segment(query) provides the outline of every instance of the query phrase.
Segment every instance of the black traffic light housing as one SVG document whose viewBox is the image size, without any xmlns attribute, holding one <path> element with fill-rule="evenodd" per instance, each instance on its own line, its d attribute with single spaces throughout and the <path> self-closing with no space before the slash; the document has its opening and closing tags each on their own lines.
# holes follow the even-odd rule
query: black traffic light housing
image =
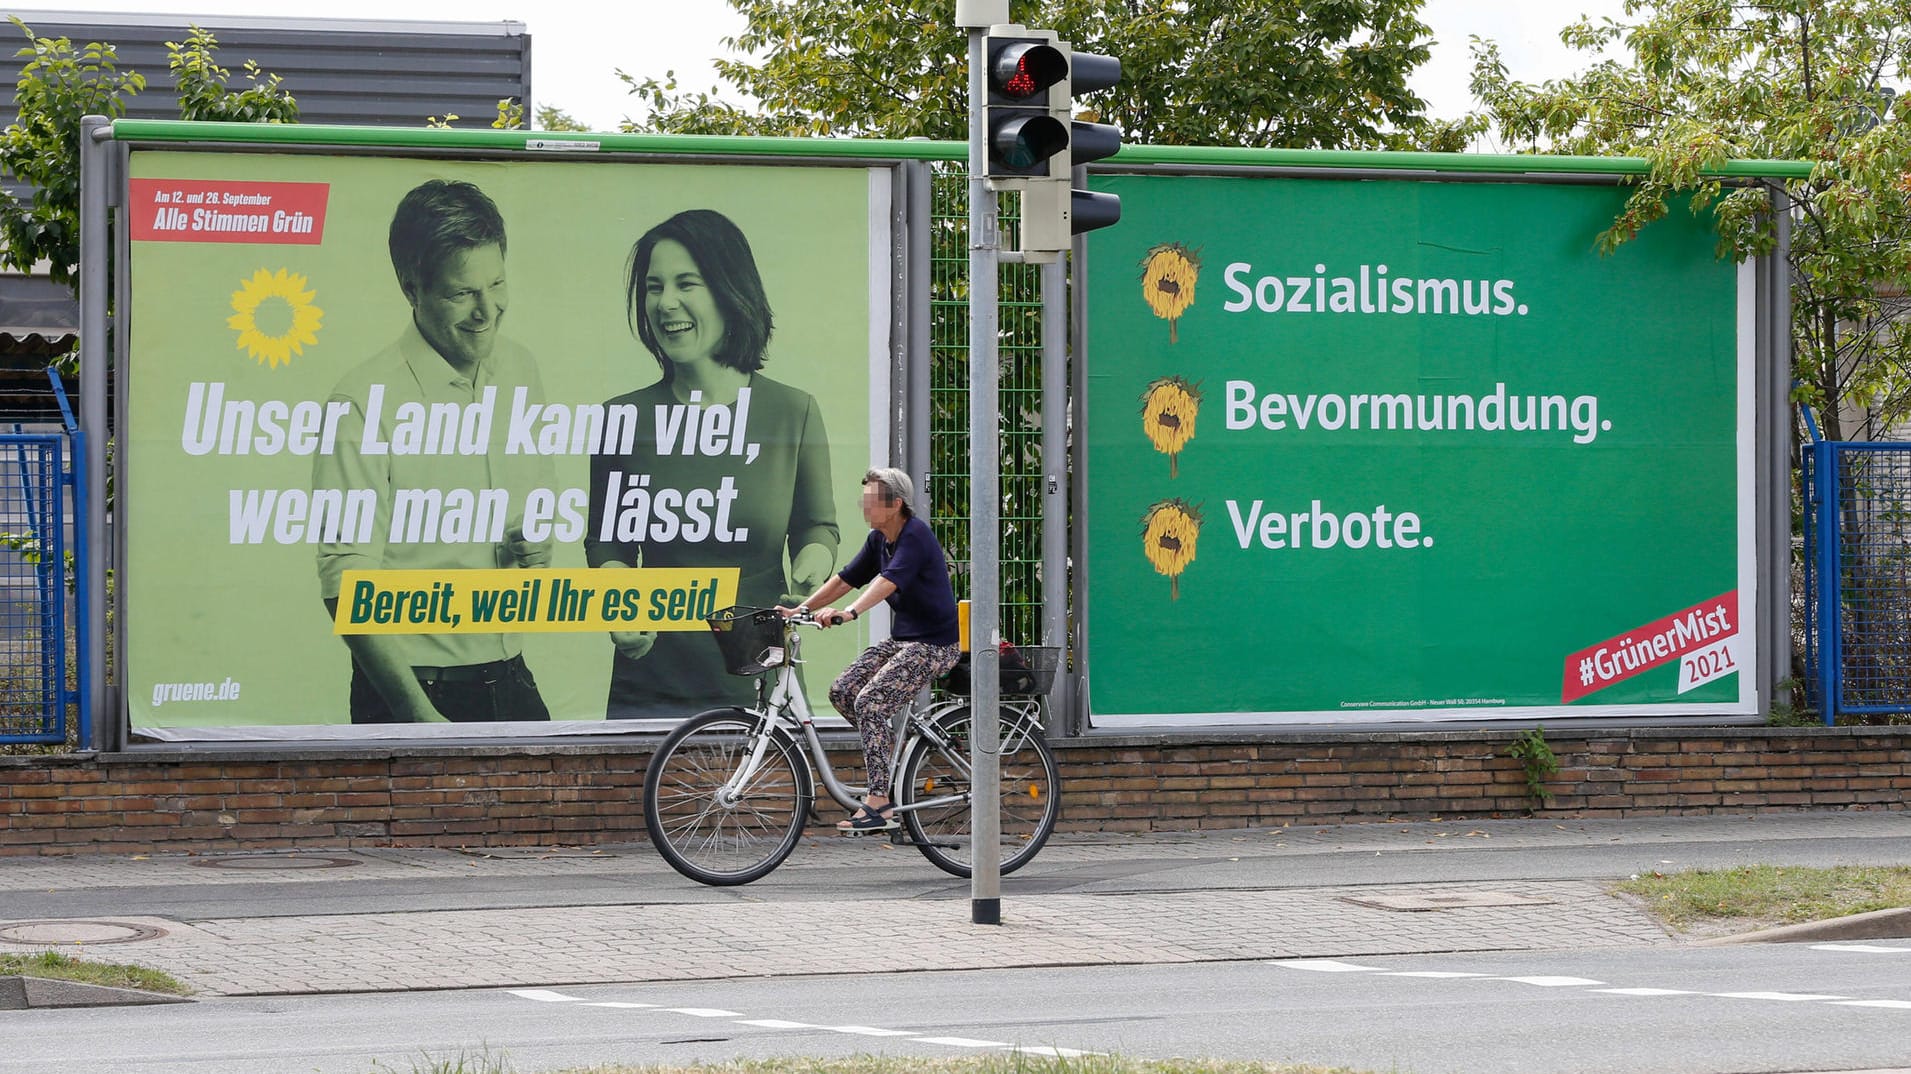
<svg viewBox="0 0 1911 1074">
<path fill-rule="evenodd" d="M 1050 104 L 1052 86 L 1067 79 L 1069 68 L 1066 52 L 1057 47 L 1053 34 L 1012 27 L 996 27 L 1017 32 L 988 35 L 985 49 L 988 97 L 986 111 L 988 179 L 1003 180 L 1050 175 L 1054 156 L 1067 148 L 1070 133 L 1065 122 L 1057 122 Z"/>
<path fill-rule="evenodd" d="M 1073 235 L 1117 223 L 1121 207 L 1117 196 L 1073 189 L 1073 167 L 1116 154 L 1121 144 L 1119 130 L 1112 125 L 1074 121 L 1074 95 L 1113 87 L 1120 81 L 1121 65 L 1116 58 L 1076 51 L 1049 30 L 1034 30 L 1011 24 L 991 26 L 985 41 L 987 174 L 992 189 L 1022 191 L 1021 248 L 1026 255 L 1052 255 L 1070 247 Z"/>
</svg>

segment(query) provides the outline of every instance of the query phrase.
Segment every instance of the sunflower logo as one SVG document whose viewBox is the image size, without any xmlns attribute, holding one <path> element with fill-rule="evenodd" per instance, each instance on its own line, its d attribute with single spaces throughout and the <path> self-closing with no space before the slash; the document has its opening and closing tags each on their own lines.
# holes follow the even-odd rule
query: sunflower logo
<svg viewBox="0 0 1911 1074">
<path fill-rule="evenodd" d="M 1152 382 L 1142 396 L 1143 429 L 1156 450 L 1169 456 L 1171 479 L 1177 476 L 1179 454 L 1195 434 L 1195 424 L 1201 399 L 1199 387 L 1178 376 L 1170 376 Z"/>
<path fill-rule="evenodd" d="M 1143 516 L 1144 554 L 1158 574 L 1169 577 L 1171 584 L 1171 600 L 1178 600 L 1178 582 L 1180 576 L 1195 558 L 1200 527 L 1202 522 L 1199 507 L 1180 499 L 1157 501 Z"/>
<path fill-rule="evenodd" d="M 1170 322 L 1170 344 L 1177 341 L 1177 320 L 1193 305 L 1200 266 L 1198 254 L 1180 243 L 1166 243 L 1151 248 L 1142 261 L 1142 280 L 1145 300 L 1155 315 Z"/>
<path fill-rule="evenodd" d="M 261 267 L 231 295 L 232 315 L 226 321 L 227 326 L 238 333 L 236 349 L 244 351 L 256 362 L 274 368 L 287 364 L 307 346 L 317 344 L 316 335 L 322 324 L 323 310 L 311 303 L 316 293 L 308 289 L 307 277 L 281 268 L 274 274 Z"/>
</svg>

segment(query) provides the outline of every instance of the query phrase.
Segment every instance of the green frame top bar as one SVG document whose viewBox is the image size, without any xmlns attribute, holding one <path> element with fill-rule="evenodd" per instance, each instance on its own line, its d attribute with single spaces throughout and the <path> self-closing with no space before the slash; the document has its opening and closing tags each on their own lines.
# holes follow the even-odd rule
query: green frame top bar
<svg viewBox="0 0 1911 1074">
<path fill-rule="evenodd" d="M 591 133 L 200 122 L 120 119 L 110 125 L 115 139 L 151 142 L 239 143 L 278 145 L 550 152 L 554 156 L 583 156 L 592 152 L 825 159 L 966 161 L 967 143 L 920 140 L 749 137 L 663 134 Z M 1519 175 L 1541 174 L 1644 175 L 1650 164 L 1642 158 L 1384 151 L 1130 145 L 1109 159 L 1115 164 L 1437 172 Z M 1817 166 L 1804 161 L 1734 160 L 1703 174 L 1728 179 L 1807 179 Z M 590 148 L 566 148 L 566 143 L 582 143 Z"/>
</svg>

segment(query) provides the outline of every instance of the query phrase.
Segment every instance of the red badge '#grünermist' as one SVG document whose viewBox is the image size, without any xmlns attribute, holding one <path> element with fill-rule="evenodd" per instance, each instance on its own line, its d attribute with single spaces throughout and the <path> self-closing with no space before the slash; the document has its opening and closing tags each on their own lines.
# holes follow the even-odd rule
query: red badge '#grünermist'
<svg viewBox="0 0 1911 1074">
<path fill-rule="evenodd" d="M 1736 589 L 1566 656 L 1561 697 L 1563 703 L 1569 703 L 1650 669 L 1715 646 L 1739 634 L 1737 595 Z"/>
</svg>

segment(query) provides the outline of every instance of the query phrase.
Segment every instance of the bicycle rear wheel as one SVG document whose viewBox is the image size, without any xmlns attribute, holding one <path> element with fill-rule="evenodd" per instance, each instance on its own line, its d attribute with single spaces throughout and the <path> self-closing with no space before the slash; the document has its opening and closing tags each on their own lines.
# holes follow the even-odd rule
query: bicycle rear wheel
<svg viewBox="0 0 1911 1074">
<path fill-rule="evenodd" d="M 665 737 L 646 769 L 643 794 L 645 821 L 652 843 L 667 862 L 681 874 L 706 885 L 743 885 L 769 874 L 792 852 L 800 837 L 814 796 L 808 763 L 791 737 L 779 728 L 764 726 L 760 716 L 735 708 L 708 711 L 689 718 Z M 761 743 L 762 761 L 744 783 L 736 782 Z"/>
<path fill-rule="evenodd" d="M 934 725 L 946 744 L 926 736 L 916 739 L 902 769 L 898 794 L 903 805 L 960 795 L 957 801 L 901 812 L 902 819 L 918 850 L 940 869 L 960 877 L 969 877 L 974 859 L 970 806 L 972 780 L 969 762 L 970 708 L 964 707 L 941 716 Z M 1026 723 L 1022 713 L 1005 706 L 1000 713 L 1001 739 L 1008 748 L 999 755 L 1000 830 L 999 857 L 1001 874 L 1007 875 L 1033 859 L 1052 832 L 1059 814 L 1059 774 L 1052 752 L 1038 729 L 1018 730 Z"/>
</svg>

